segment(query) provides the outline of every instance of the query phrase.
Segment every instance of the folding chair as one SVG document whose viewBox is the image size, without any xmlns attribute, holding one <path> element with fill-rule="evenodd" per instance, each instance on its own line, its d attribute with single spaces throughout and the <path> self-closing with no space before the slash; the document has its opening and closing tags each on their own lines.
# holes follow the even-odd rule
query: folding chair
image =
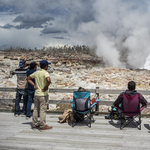
<svg viewBox="0 0 150 150">
<path fill-rule="evenodd" d="M 139 99 L 139 95 L 138 93 L 135 95 L 131 96 L 127 95 L 124 93 L 123 94 L 123 101 L 121 106 L 121 110 L 119 106 L 118 108 L 121 113 L 120 126 L 121 131 L 125 126 L 126 126 L 130 124 L 130 123 L 136 127 L 140 130 L 141 130 L 141 112 L 145 107 L 146 106 L 140 107 Z"/>
<path fill-rule="evenodd" d="M 90 103 L 90 92 L 81 92 L 75 91 L 73 94 L 73 99 L 70 101 L 72 110 L 73 110 L 74 116 L 76 116 L 74 115 L 78 116 L 79 120 L 80 121 L 84 122 L 88 127 L 91 127 L 91 122 L 94 122 L 94 119 L 91 114 L 92 108 L 93 110 L 95 106 L 98 106 L 100 100 L 98 96 L 97 96 L 95 101 L 91 106 Z M 73 123 L 72 121 L 72 127 L 74 127 L 78 122 L 77 120 L 76 123 Z"/>
</svg>

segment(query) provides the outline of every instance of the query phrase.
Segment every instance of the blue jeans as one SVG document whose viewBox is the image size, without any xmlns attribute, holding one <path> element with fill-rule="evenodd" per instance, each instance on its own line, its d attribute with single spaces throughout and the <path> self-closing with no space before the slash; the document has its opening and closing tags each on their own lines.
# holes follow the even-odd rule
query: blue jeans
<svg viewBox="0 0 150 150">
<path fill-rule="evenodd" d="M 35 91 L 28 90 L 28 97 L 27 108 L 27 112 L 26 117 L 30 117 L 31 115 L 31 108 L 33 101 Z"/>
<path fill-rule="evenodd" d="M 15 108 L 15 115 L 18 114 L 19 116 L 20 112 L 20 104 L 21 98 L 23 95 L 23 103 L 22 114 L 24 114 L 25 116 L 27 109 L 27 105 L 28 97 L 28 93 L 27 89 L 16 89 L 16 93 Z"/>
</svg>

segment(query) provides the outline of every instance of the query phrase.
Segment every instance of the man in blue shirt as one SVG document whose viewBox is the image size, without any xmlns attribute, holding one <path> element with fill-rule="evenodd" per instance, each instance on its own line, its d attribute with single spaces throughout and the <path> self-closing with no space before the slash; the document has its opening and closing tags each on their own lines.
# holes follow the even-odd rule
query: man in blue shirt
<svg viewBox="0 0 150 150">
<path fill-rule="evenodd" d="M 29 119 L 31 116 L 31 108 L 33 101 L 35 91 L 34 86 L 29 83 L 28 84 L 28 97 L 27 110 L 26 119 Z M 37 63 L 36 62 L 32 62 L 31 64 L 30 62 L 30 66 L 28 70 L 27 71 L 27 77 L 36 71 L 37 67 Z M 35 80 L 33 79 L 32 80 L 35 84 Z"/>
</svg>

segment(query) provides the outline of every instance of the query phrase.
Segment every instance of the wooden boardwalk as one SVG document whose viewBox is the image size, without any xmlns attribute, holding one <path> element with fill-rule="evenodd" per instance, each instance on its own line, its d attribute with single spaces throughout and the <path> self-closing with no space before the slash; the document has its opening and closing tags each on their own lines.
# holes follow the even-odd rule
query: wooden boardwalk
<svg viewBox="0 0 150 150">
<path fill-rule="evenodd" d="M 95 120 L 97 120 L 93 123 L 91 129 L 84 125 L 79 124 L 73 128 L 67 123 L 62 124 L 58 123 L 58 114 L 47 114 L 47 124 L 53 126 L 52 130 L 43 131 L 41 132 L 38 130 L 31 130 L 31 119 L 27 120 L 23 117 L 14 117 L 12 113 L 0 112 L 0 150 L 17 150 L 15 149 L 22 150 L 51 150 L 86 150 L 123 150 L 142 150 L 140 149 L 149 150 L 150 148 L 150 118 L 142 118 L 142 130 L 138 130 L 137 128 L 127 127 L 122 130 L 119 129 L 119 125 L 114 124 L 109 120 L 104 119 L 104 116 L 94 116 Z M 114 122 L 117 123 L 117 121 Z"/>
</svg>

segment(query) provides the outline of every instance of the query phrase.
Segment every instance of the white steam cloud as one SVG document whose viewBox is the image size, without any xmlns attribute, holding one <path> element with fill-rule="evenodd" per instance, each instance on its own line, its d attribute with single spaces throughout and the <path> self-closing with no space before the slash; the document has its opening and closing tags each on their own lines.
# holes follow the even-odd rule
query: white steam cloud
<svg viewBox="0 0 150 150">
<path fill-rule="evenodd" d="M 98 55 L 103 57 L 106 63 L 107 63 L 111 66 L 120 67 L 125 67 L 125 63 L 120 63 L 120 59 L 123 50 L 126 54 L 126 62 L 130 67 L 134 69 L 144 67 L 148 69 L 149 60 L 148 57 L 150 54 L 150 22 L 149 18 L 150 18 L 149 8 L 150 4 L 148 0 L 142 1 L 143 2 L 132 0 L 134 1 L 115 0 L 111 1 L 107 0 L 105 0 L 105 2 L 101 0 L 96 0 L 94 6 L 95 11 L 96 9 L 96 13 L 95 18 L 96 16 L 95 27 L 97 27 L 98 32 L 95 34 L 96 38 L 97 54 Z M 143 65 L 146 64 L 148 65 Z"/>
<path fill-rule="evenodd" d="M 97 43 L 97 55 L 102 56 L 103 56 L 103 58 L 106 64 L 108 64 L 110 66 L 116 67 L 116 66 L 120 67 L 124 67 L 122 63 L 119 60 L 119 55 L 118 50 L 117 50 L 114 42 L 112 42 L 114 41 L 110 39 L 102 34 L 101 34 L 97 36 L 96 45 Z"/>
</svg>

